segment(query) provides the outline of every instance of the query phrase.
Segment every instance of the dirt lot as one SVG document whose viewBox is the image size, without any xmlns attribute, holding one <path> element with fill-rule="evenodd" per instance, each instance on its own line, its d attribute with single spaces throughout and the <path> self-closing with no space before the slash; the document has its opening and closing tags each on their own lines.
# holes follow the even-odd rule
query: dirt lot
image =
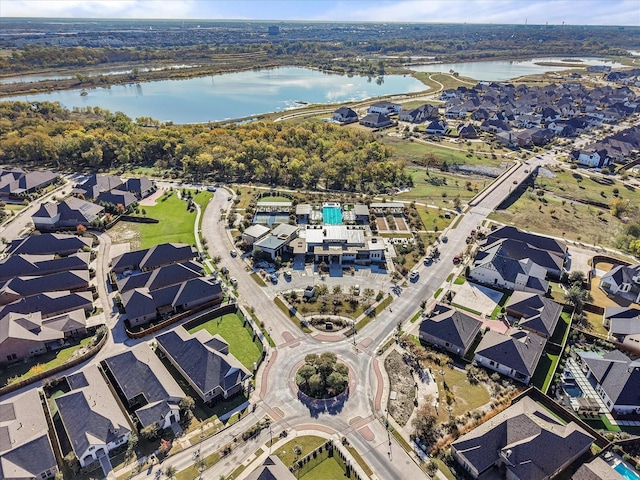
<svg viewBox="0 0 640 480">
<path fill-rule="evenodd" d="M 404 218 L 400 215 L 394 215 L 394 219 L 396 223 L 398 231 L 409 231 L 409 228 L 406 223 Z"/>
<path fill-rule="evenodd" d="M 109 229 L 107 233 L 111 239 L 113 244 L 130 243 L 130 250 L 138 250 L 140 246 L 139 237 L 139 233 L 133 228 L 131 223 L 120 221 L 113 228 Z"/>
<path fill-rule="evenodd" d="M 396 392 L 397 396 L 395 400 L 389 400 L 389 412 L 398 424 L 405 426 L 411 415 L 414 409 L 414 388 L 415 382 L 409 366 L 403 360 L 402 355 L 394 349 L 385 360 L 385 368 L 389 376 L 391 392 Z"/>
<path fill-rule="evenodd" d="M 381 216 L 382 215 L 377 215 L 376 217 L 376 221 L 377 229 L 380 231 L 385 231 L 389 230 L 385 217 Z"/>
</svg>

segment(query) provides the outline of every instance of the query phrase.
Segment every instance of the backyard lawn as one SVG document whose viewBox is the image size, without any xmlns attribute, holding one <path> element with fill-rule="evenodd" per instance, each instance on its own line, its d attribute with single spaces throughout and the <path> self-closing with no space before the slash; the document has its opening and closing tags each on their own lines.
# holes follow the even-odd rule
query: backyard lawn
<svg viewBox="0 0 640 480">
<path fill-rule="evenodd" d="M 300 478 L 302 480 L 340 480 L 345 478 L 345 472 L 335 458 L 331 457 L 326 459 Z"/>
<path fill-rule="evenodd" d="M 302 458 L 320 446 L 327 442 L 327 440 L 321 437 L 309 435 L 295 438 L 291 440 L 274 452 L 275 455 L 278 456 L 285 466 L 289 467 L 293 465 L 297 458 Z M 294 452 L 294 446 L 300 446 L 301 452 L 298 456 Z"/>
<path fill-rule="evenodd" d="M 17 380 L 22 380 L 33 376 L 37 374 L 63 364 L 68 361 L 77 350 L 91 343 L 93 337 L 88 337 L 83 339 L 77 344 L 59 350 L 47 352 L 34 358 L 27 362 L 21 362 L 7 368 L 3 368 L 0 374 L 0 386 L 6 385 L 8 380 L 17 377 Z"/>
<path fill-rule="evenodd" d="M 253 365 L 258 362 L 262 353 L 258 345 L 253 341 L 252 336 L 249 332 L 243 325 L 243 319 L 236 313 L 232 313 L 214 318 L 204 323 L 190 329 L 188 333 L 194 333 L 205 328 L 212 335 L 218 334 L 224 338 L 229 344 L 229 351 L 233 355 L 251 372 L 253 371 Z"/>
<path fill-rule="evenodd" d="M 531 383 L 545 393 L 546 392 L 553 377 L 554 370 L 559 359 L 559 356 L 551 354 L 545 351 L 542 355 L 532 378 Z"/>
<path fill-rule="evenodd" d="M 453 395 L 455 399 L 452 405 L 453 409 L 451 413 L 454 417 L 465 414 L 466 412 L 480 407 L 488 403 L 491 399 L 489 393 L 484 385 L 480 384 L 476 385 L 471 385 L 467 378 L 466 372 L 446 367 L 442 367 L 431 364 L 430 366 L 436 377 L 438 385 L 438 392 L 440 392 L 439 405 L 437 410 L 438 416 L 438 422 L 445 422 L 449 420 L 449 412 L 445 409 L 446 402 L 445 393 L 448 389 Z M 445 375 L 440 375 L 442 370 Z M 447 388 L 444 386 L 445 381 Z"/>
<path fill-rule="evenodd" d="M 571 314 L 567 312 L 562 312 L 552 336 L 550 337 L 549 341 L 556 344 L 561 345 L 565 336 L 566 332 L 569 327 L 571 320 Z"/>
</svg>

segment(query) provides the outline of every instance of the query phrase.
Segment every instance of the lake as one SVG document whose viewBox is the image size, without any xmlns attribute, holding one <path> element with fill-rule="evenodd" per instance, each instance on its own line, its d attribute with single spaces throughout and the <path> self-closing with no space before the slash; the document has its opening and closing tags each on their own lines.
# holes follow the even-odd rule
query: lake
<svg viewBox="0 0 640 480">
<path fill-rule="evenodd" d="M 551 62 L 558 63 L 564 60 L 572 60 L 565 63 L 580 63 L 585 66 L 596 65 L 608 65 L 612 67 L 622 67 L 622 64 L 609 60 L 598 58 L 588 58 L 557 57 L 553 58 L 541 58 L 518 61 L 486 61 L 459 63 L 448 63 L 410 66 L 409 69 L 420 72 L 440 72 L 447 73 L 453 70 L 461 76 L 472 78 L 481 81 L 505 81 L 526 75 L 541 74 L 547 72 L 560 71 L 576 67 L 570 66 L 552 66 L 536 65 L 540 62 Z"/>
<path fill-rule="evenodd" d="M 241 72 L 187 79 L 155 81 L 136 84 L 112 86 L 108 88 L 86 89 L 87 95 L 82 97 L 79 90 L 72 90 L 33 95 L 1 98 L 1 100 L 56 101 L 68 108 L 90 106 L 97 106 L 114 112 L 119 110 L 132 118 L 149 117 L 162 121 L 172 121 L 179 124 L 188 123 L 201 123 L 246 117 L 300 107 L 302 102 L 316 104 L 352 102 L 380 96 L 424 91 L 429 88 L 411 76 L 389 75 L 379 81 L 375 78 L 329 74 L 310 69 L 294 67 L 284 67 L 273 69 Z"/>
</svg>

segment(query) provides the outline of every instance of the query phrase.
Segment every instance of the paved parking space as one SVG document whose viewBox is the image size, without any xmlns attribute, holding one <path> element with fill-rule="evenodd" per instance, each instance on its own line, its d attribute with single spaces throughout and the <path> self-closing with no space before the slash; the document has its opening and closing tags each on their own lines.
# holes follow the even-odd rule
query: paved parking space
<svg viewBox="0 0 640 480">
<path fill-rule="evenodd" d="M 463 306 L 481 313 L 483 315 L 491 315 L 497 304 L 503 296 L 502 292 L 471 282 L 466 281 L 463 285 L 458 285 L 452 284 L 451 289 L 457 292 L 452 302 Z"/>
</svg>

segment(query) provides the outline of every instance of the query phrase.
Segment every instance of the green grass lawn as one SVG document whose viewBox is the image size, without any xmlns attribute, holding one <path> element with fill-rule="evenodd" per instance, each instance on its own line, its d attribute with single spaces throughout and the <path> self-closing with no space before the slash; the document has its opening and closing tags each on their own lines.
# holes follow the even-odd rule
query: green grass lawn
<svg viewBox="0 0 640 480">
<path fill-rule="evenodd" d="M 438 385 L 438 392 L 440 392 L 440 406 L 438 409 L 438 422 L 446 422 L 449 418 L 449 414 L 445 408 L 444 381 L 455 397 L 455 401 L 452 405 L 453 409 L 451 413 L 454 416 L 462 415 L 469 411 L 480 407 L 490 401 L 489 393 L 484 385 L 471 385 L 468 380 L 465 372 L 460 371 L 446 367 L 439 367 L 434 365 L 430 365 L 432 370 L 435 374 Z M 441 369 L 445 372 L 444 376 L 440 374 Z"/>
<path fill-rule="evenodd" d="M 549 340 L 550 342 L 555 343 L 561 345 L 567 331 L 569 327 L 571 318 L 571 314 L 567 312 L 562 312 L 557 325 L 552 335 Z"/>
<path fill-rule="evenodd" d="M 546 392 L 553 377 L 554 370 L 559 359 L 559 355 L 554 355 L 544 351 L 539 362 L 532 378 L 531 383 L 545 393 Z"/>
<path fill-rule="evenodd" d="M 445 218 L 445 212 L 433 208 L 418 206 L 416 208 L 424 225 L 424 229 L 430 231 L 441 231 L 450 224 L 455 216 L 454 214 L 450 214 L 450 218 Z"/>
<path fill-rule="evenodd" d="M 334 457 L 326 459 L 319 464 L 302 477 L 299 478 L 302 480 L 339 480 L 345 478 L 345 472 Z"/>
<path fill-rule="evenodd" d="M 283 196 L 265 196 L 260 198 L 256 201 L 261 202 L 268 202 L 283 203 L 287 203 L 292 201 L 291 199 Z"/>
<path fill-rule="evenodd" d="M 262 353 L 257 344 L 252 340 L 252 336 L 249 332 L 243 325 L 242 318 L 236 313 L 231 313 L 212 319 L 189 330 L 189 333 L 194 333 L 205 328 L 212 335 L 218 334 L 224 338 L 229 344 L 229 352 L 238 359 L 249 371 L 253 371 L 254 362 L 258 361 Z"/>
<path fill-rule="evenodd" d="M 184 243 L 191 245 L 195 245 L 194 226 L 196 211 L 188 212 L 186 206 L 186 201 L 178 199 L 176 191 L 170 197 L 161 197 L 155 206 L 144 207 L 147 217 L 158 219 L 158 224 L 147 224 L 128 222 L 127 226 L 137 232 L 138 248 L 142 249 L 169 242 Z M 195 201 L 204 209 L 213 194 L 207 191 L 202 191 L 195 196 Z"/>
<path fill-rule="evenodd" d="M 413 177 L 414 186 L 410 191 L 401 194 L 401 199 L 414 199 L 421 202 L 452 209 L 454 208 L 453 199 L 459 196 L 462 202 L 467 201 L 474 197 L 477 193 L 473 188 L 474 184 L 481 191 L 485 186 L 490 184 L 490 180 L 471 179 L 465 176 L 442 172 L 429 172 L 428 177 L 426 169 L 418 167 L 411 167 L 406 170 Z M 468 190 L 465 186 L 467 180 L 472 182 L 472 191 Z M 430 228 L 426 224 L 425 228 Z"/>
<path fill-rule="evenodd" d="M 297 458 L 302 458 L 320 446 L 324 444 L 327 440 L 321 437 L 309 435 L 305 436 L 301 436 L 291 440 L 278 449 L 278 450 L 273 453 L 280 458 L 286 467 L 291 467 Z M 301 448 L 301 455 L 296 455 L 293 450 L 296 445 Z"/>
<path fill-rule="evenodd" d="M 69 347 L 54 351 L 50 351 L 36 357 L 25 363 L 21 362 L 7 368 L 3 368 L 0 372 L 0 385 L 5 386 L 8 380 L 16 377 L 19 381 L 33 376 L 37 374 L 63 364 L 71 358 L 75 351 L 91 343 L 92 337 L 89 337 L 82 340 L 78 343 Z"/>
</svg>

